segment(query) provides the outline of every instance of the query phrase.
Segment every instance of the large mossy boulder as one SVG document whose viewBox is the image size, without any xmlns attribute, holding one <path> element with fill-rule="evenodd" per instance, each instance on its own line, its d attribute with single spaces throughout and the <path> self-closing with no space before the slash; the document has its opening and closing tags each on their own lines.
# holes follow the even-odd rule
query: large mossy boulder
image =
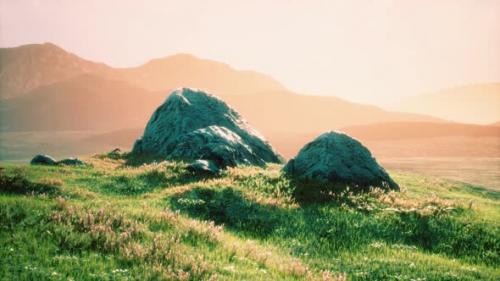
<svg viewBox="0 0 500 281">
<path fill-rule="evenodd" d="M 313 193 L 318 191 L 323 193 L 334 192 L 345 189 L 347 186 L 352 191 L 356 192 L 365 191 L 375 187 L 381 188 L 387 190 L 398 190 L 399 186 L 395 183 L 384 169 L 376 161 L 368 149 L 358 141 L 343 133 L 331 131 L 323 134 L 304 146 L 299 152 L 297 156 L 289 161 L 283 169 L 284 174 L 298 182 L 299 190 L 305 196 L 309 192 Z"/>
<path fill-rule="evenodd" d="M 262 136 L 255 130 L 233 109 L 220 99 L 202 91 L 185 88 L 174 91 L 161 106 L 156 109 L 146 126 L 143 136 L 135 142 L 132 153 L 136 155 L 148 155 L 170 160 L 176 160 L 193 161 L 199 159 L 210 160 L 222 168 L 241 164 L 256 165 L 263 165 L 267 163 L 281 163 L 282 159 Z"/>
</svg>

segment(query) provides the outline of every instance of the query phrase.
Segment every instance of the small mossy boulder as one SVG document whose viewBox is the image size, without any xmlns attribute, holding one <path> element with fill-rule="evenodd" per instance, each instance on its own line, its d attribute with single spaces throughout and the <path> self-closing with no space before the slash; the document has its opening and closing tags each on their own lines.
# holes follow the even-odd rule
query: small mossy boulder
<svg viewBox="0 0 500 281">
<path fill-rule="evenodd" d="M 48 155 L 44 154 L 38 154 L 31 160 L 30 164 L 35 165 L 57 165 L 57 161 L 52 157 Z"/>
<path fill-rule="evenodd" d="M 377 162 L 368 149 L 355 139 L 343 133 L 332 131 L 323 134 L 304 146 L 299 152 L 297 156 L 289 161 L 285 166 L 283 170 L 284 174 L 289 177 L 298 182 L 299 191 L 302 193 L 317 191 L 324 193 L 340 191 L 348 187 L 350 191 L 357 192 L 366 191 L 373 187 L 381 188 L 385 190 L 398 190 L 399 187 L 383 168 Z"/>
<path fill-rule="evenodd" d="M 70 157 L 70 158 L 63 159 L 57 162 L 58 164 L 70 166 L 82 166 L 86 163 L 79 159 L 74 157 Z"/>
</svg>

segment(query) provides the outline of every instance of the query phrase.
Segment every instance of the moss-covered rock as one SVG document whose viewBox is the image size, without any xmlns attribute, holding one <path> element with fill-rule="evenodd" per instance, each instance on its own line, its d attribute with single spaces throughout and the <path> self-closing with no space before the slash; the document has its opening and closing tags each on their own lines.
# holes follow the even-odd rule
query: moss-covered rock
<svg viewBox="0 0 500 281">
<path fill-rule="evenodd" d="M 149 121 L 145 129 L 144 134 L 134 145 L 132 153 L 154 155 L 167 159 L 171 159 L 191 161 L 199 159 L 212 160 L 221 167 L 234 166 L 239 164 L 262 165 L 268 162 L 275 163 L 281 163 L 282 159 L 264 138 L 243 119 L 239 114 L 220 99 L 202 91 L 185 88 L 174 91 L 162 105 L 158 107 Z"/>
<path fill-rule="evenodd" d="M 396 190 L 400 188 L 391 178 L 388 174 L 377 162 L 368 149 L 355 139 L 343 133 L 333 131 L 322 134 L 314 140 L 303 147 L 299 152 L 297 156 L 289 161 L 283 170 L 286 175 L 294 179 L 305 182 L 313 186 L 315 185 L 327 188 L 333 186 L 337 187 L 348 186 L 354 191 L 358 191 L 367 190 L 371 187 L 377 187 L 385 189 L 392 189 Z"/>
</svg>

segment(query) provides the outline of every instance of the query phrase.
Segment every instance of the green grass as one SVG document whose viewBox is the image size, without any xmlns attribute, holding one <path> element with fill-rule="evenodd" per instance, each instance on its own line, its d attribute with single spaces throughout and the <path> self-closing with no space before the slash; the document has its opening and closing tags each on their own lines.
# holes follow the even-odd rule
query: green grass
<svg viewBox="0 0 500 281">
<path fill-rule="evenodd" d="M 101 156 L 87 159 L 91 165 L 83 167 L 54 167 L 5 164 L 0 172 L 0 280 L 499 280 L 500 273 L 500 193 L 465 184 L 410 174 L 391 174 L 402 188 L 401 192 L 385 193 L 377 189 L 365 194 L 344 193 L 331 195 L 329 202 L 316 203 L 295 201 L 293 196 L 296 185 L 280 175 L 280 165 L 272 165 L 265 169 L 254 167 L 241 167 L 228 170 L 219 178 L 202 178 L 190 174 L 183 163 L 166 162 L 139 166 L 129 166 L 124 159 Z"/>
</svg>

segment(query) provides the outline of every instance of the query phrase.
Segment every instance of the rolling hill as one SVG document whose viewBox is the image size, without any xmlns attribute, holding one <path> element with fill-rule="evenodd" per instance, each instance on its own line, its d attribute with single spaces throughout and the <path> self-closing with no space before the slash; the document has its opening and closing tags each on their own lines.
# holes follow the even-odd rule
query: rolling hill
<svg viewBox="0 0 500 281">
<path fill-rule="evenodd" d="M 108 130 L 143 126 L 156 106 L 165 98 L 166 93 L 152 92 L 131 85 L 122 81 L 104 79 L 90 74 L 85 74 L 35 89 L 23 95 L 5 100 L 0 103 L 1 131 L 31 131 L 90 130 Z"/>
<path fill-rule="evenodd" d="M 428 116 L 386 111 L 374 106 L 354 103 L 334 97 L 309 96 L 296 94 L 288 92 L 269 92 L 265 96 L 251 95 L 240 96 L 228 95 L 221 95 L 221 97 L 236 109 L 266 136 L 270 138 L 274 135 L 289 136 L 299 134 L 314 134 L 347 126 L 362 124 L 368 124 L 376 122 L 413 121 L 430 121 L 439 122 L 439 119 Z"/>
<path fill-rule="evenodd" d="M 401 139 L 426 138 L 447 137 L 500 137 L 500 127 L 492 125 L 477 125 L 457 123 L 439 122 L 441 123 L 425 122 L 390 122 L 388 123 L 378 123 L 366 125 L 360 125 L 342 128 L 341 130 L 344 131 L 357 138 L 365 140 L 378 140 Z"/>
<path fill-rule="evenodd" d="M 423 114 L 427 114 L 448 120 L 465 123 L 488 124 L 500 121 L 500 83 L 490 83 L 488 84 L 476 84 L 452 88 L 440 91 L 435 93 L 410 97 L 403 100 L 396 108 L 398 110 Z"/>
<path fill-rule="evenodd" d="M 405 157 L 500 157 L 500 126 L 488 126 L 443 122 L 385 122 L 362 125 L 348 126 L 339 129 L 356 138 L 369 148 L 376 157 L 386 158 Z M 318 135 L 314 133 L 298 133 L 293 135 L 279 134 L 269 134 L 269 140 L 285 158 L 294 157 L 302 146 Z"/>
</svg>

